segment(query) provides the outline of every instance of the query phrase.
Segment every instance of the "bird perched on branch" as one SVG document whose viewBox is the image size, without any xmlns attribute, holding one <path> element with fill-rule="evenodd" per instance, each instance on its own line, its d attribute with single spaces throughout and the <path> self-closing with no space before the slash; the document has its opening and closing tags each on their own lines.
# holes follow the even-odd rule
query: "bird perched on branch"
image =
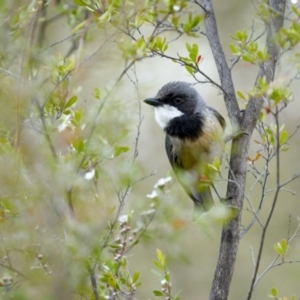
<svg viewBox="0 0 300 300">
<path fill-rule="evenodd" d="M 225 145 L 223 139 L 224 130 L 226 123 L 223 117 L 214 109 L 206 105 L 204 101 L 197 91 L 187 83 L 178 81 L 180 82 L 170 82 L 162 87 L 154 98 L 149 98 L 143 101 L 155 108 L 155 118 L 160 127 L 166 132 L 165 147 L 167 155 L 178 180 L 181 184 L 189 196 L 194 202 L 196 207 L 202 212 L 207 211 L 213 206 L 213 199 L 211 191 L 213 177 L 217 173 L 208 166 L 216 159 L 221 160 Z"/>
</svg>

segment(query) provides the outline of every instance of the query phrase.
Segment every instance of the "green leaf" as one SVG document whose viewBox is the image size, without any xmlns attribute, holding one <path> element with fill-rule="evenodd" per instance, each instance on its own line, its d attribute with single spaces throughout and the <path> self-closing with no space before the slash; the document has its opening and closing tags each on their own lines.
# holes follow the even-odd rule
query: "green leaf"
<svg viewBox="0 0 300 300">
<path fill-rule="evenodd" d="M 285 130 L 281 132 L 280 137 L 279 143 L 281 147 L 287 140 L 288 138 L 288 132 Z"/>
<path fill-rule="evenodd" d="M 173 15 L 171 18 L 171 22 L 174 27 L 177 28 L 179 24 L 179 18 L 177 16 Z"/>
<path fill-rule="evenodd" d="M 236 36 L 239 41 L 243 42 L 243 43 L 247 41 L 248 36 L 246 30 L 242 30 L 244 31 L 238 31 L 236 32 Z"/>
<path fill-rule="evenodd" d="M 253 63 L 253 58 L 249 53 L 245 53 L 247 54 L 243 54 L 241 57 L 243 61 L 244 60 L 246 62 Z"/>
<path fill-rule="evenodd" d="M 198 54 L 198 46 L 197 44 L 193 44 L 190 49 L 189 54 L 189 58 L 190 58 L 192 62 L 196 63 L 197 62 Z"/>
<path fill-rule="evenodd" d="M 128 283 L 127 278 L 121 277 L 119 279 L 122 284 L 125 285 Z"/>
<path fill-rule="evenodd" d="M 260 61 L 264 61 L 264 56 L 261 50 L 260 49 L 257 53 L 257 56 Z"/>
<path fill-rule="evenodd" d="M 237 95 L 240 99 L 244 100 L 248 100 L 245 96 L 241 91 L 237 91 Z"/>
<path fill-rule="evenodd" d="M 283 256 L 288 251 L 289 247 L 289 246 L 286 240 L 284 239 L 282 239 L 281 242 L 279 242 L 275 244 L 273 245 L 275 246 L 273 246 L 276 253 Z"/>
<path fill-rule="evenodd" d="M 279 129 L 279 132 L 282 132 L 285 127 L 285 124 L 282 124 Z"/>
<path fill-rule="evenodd" d="M 114 149 L 114 157 L 116 157 L 123 153 L 127 152 L 129 151 L 129 147 L 123 146 L 116 146 Z"/>
<path fill-rule="evenodd" d="M 83 111 L 81 110 L 77 110 L 78 111 L 75 111 L 74 115 L 74 119 L 78 124 L 81 120 L 83 115 Z"/>
<path fill-rule="evenodd" d="M 64 107 L 64 109 L 66 109 L 72 106 L 77 100 L 77 96 L 74 96 L 70 98 L 67 102 Z"/>
<path fill-rule="evenodd" d="M 95 88 L 94 91 L 93 95 L 96 99 L 100 100 L 101 96 L 101 92 L 100 92 L 99 88 Z"/>
<path fill-rule="evenodd" d="M 111 18 L 111 13 L 110 11 L 106 11 L 100 16 L 99 21 L 102 22 L 109 22 Z"/>
<path fill-rule="evenodd" d="M 158 260 L 162 266 L 165 266 L 165 257 L 162 252 L 162 251 L 158 249 L 157 248 L 156 253 Z"/>
<path fill-rule="evenodd" d="M 277 289 L 276 288 L 272 288 L 271 290 L 271 294 L 273 297 L 277 297 Z"/>
<path fill-rule="evenodd" d="M 188 15 L 188 19 L 183 25 L 183 29 L 185 33 L 188 33 L 199 24 L 203 17 L 200 15 L 198 15 L 194 17 L 192 13 L 189 13 Z"/>
<path fill-rule="evenodd" d="M 164 267 L 157 261 L 156 260 L 152 260 L 152 262 L 156 268 L 162 271 L 164 271 Z"/>
<path fill-rule="evenodd" d="M 282 249 L 281 248 L 280 243 L 276 243 L 278 244 L 274 244 L 273 247 L 275 251 L 278 255 L 282 255 L 283 253 Z"/>
<path fill-rule="evenodd" d="M 268 135 L 268 140 L 273 146 L 275 143 L 275 138 L 274 133 L 270 128 L 266 128 L 266 130 L 265 130 Z"/>
<path fill-rule="evenodd" d="M 88 5 L 86 1 L 82 0 L 73 0 L 73 1 L 76 5 L 83 6 L 87 6 Z"/>
<path fill-rule="evenodd" d="M 260 121 L 262 122 L 264 119 L 264 113 L 261 111 L 259 114 L 259 118 L 258 116 L 259 120 Z"/>
<path fill-rule="evenodd" d="M 230 50 L 233 54 L 238 55 L 239 52 L 238 51 L 235 45 L 231 43 L 230 42 L 229 47 Z"/>
<path fill-rule="evenodd" d="M 106 283 L 108 283 L 108 275 L 105 274 L 102 278 L 101 276 L 101 280 L 100 278 L 101 282 Z"/>
<path fill-rule="evenodd" d="M 107 284 L 114 288 L 117 288 L 117 283 L 113 275 L 109 276 L 107 282 L 109 283 Z"/>
<path fill-rule="evenodd" d="M 188 43 L 186 43 L 186 48 L 188 51 L 189 52 L 193 51 L 192 50 L 192 46 Z"/>
<path fill-rule="evenodd" d="M 299 12 L 296 6 L 293 6 L 291 7 L 293 12 L 298 16 L 299 19 L 300 16 L 300 10 Z"/>
<path fill-rule="evenodd" d="M 164 293 L 158 290 L 154 290 L 153 293 L 155 296 L 164 296 Z"/>
<path fill-rule="evenodd" d="M 191 74 L 194 74 L 195 71 L 193 67 L 185 65 L 186 70 Z"/>
<path fill-rule="evenodd" d="M 134 23 L 136 28 L 138 28 L 142 25 L 143 21 L 143 20 L 140 15 L 137 15 L 135 19 L 135 23 Z"/>
<path fill-rule="evenodd" d="M 216 172 L 219 172 L 218 168 L 212 164 L 208 164 L 209 169 Z"/>
<path fill-rule="evenodd" d="M 84 28 L 88 21 L 89 20 L 85 20 L 83 21 L 76 26 L 72 29 L 72 33 L 76 33 L 77 32 L 83 28 Z"/>
<path fill-rule="evenodd" d="M 132 282 L 133 284 L 137 282 L 139 278 L 140 274 L 141 273 L 137 271 L 137 272 L 134 273 L 132 277 Z"/>
<path fill-rule="evenodd" d="M 180 300 L 179 294 L 180 296 L 181 291 L 180 291 L 174 296 L 174 300 Z"/>
<path fill-rule="evenodd" d="M 287 151 L 291 148 L 290 147 L 289 145 L 284 145 L 280 147 L 280 150 L 283 151 Z"/>
<path fill-rule="evenodd" d="M 84 141 L 80 140 L 75 140 L 73 143 L 73 147 L 78 151 L 76 152 L 80 152 L 79 153 L 84 151 L 85 147 Z"/>
</svg>

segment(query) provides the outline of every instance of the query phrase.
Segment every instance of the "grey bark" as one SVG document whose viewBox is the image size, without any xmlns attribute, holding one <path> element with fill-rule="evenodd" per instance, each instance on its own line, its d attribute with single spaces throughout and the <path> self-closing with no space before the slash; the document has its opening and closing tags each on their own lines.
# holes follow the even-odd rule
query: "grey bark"
<svg viewBox="0 0 300 300">
<path fill-rule="evenodd" d="M 248 151 L 250 139 L 258 119 L 258 115 L 263 105 L 263 99 L 251 99 L 244 113 L 240 112 L 235 93 L 235 91 L 230 69 L 227 63 L 225 55 L 218 34 L 217 25 L 211 0 L 202 0 L 200 5 L 204 9 L 206 33 L 220 78 L 221 84 L 224 94 L 224 100 L 233 129 L 237 127 L 243 132 L 246 133 L 233 140 L 232 145 L 231 152 L 229 178 L 227 189 L 227 197 L 232 197 L 230 205 L 237 209 L 237 215 L 228 224 L 224 224 L 221 237 L 219 255 L 210 294 L 210 300 L 224 300 L 228 299 L 229 292 L 239 244 L 239 232 L 244 196 L 246 179 L 247 163 L 246 159 Z M 273 80 L 280 51 L 280 49 L 276 43 L 272 42 L 272 38 L 277 31 L 281 28 L 283 24 L 286 0 L 269 0 L 270 9 L 277 13 L 272 16 L 269 24 L 266 24 L 267 28 L 267 33 L 266 46 L 271 57 L 267 62 L 261 65 L 258 74 L 258 78 L 265 76 L 268 83 Z M 251 292 L 248 296 L 249 300 L 251 297 Z M 253 284 L 250 289 L 253 289 Z"/>
</svg>

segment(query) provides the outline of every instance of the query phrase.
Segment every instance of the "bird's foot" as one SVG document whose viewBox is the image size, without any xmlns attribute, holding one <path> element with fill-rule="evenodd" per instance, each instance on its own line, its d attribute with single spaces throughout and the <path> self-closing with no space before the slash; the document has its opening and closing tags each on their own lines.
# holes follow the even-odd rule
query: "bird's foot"
<svg viewBox="0 0 300 300">
<path fill-rule="evenodd" d="M 240 130 L 237 131 L 233 133 L 226 135 L 223 140 L 225 142 L 223 143 L 227 143 L 243 135 L 249 135 L 248 133 L 240 129 Z"/>
<path fill-rule="evenodd" d="M 233 195 L 229 196 L 225 198 L 220 198 L 220 202 L 225 205 L 230 205 L 231 200 L 235 198 L 236 195 Z"/>
</svg>

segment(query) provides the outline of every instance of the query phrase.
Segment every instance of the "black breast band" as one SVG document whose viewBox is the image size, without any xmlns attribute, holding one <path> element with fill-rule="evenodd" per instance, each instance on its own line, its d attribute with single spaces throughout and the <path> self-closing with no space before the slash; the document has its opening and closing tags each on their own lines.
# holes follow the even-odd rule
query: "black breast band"
<svg viewBox="0 0 300 300">
<path fill-rule="evenodd" d="M 165 129 L 166 133 L 171 136 L 175 137 L 179 137 L 181 139 L 189 139 L 194 140 L 198 138 L 203 134 L 204 126 L 204 122 L 203 118 L 204 117 L 199 114 L 185 114 L 183 115 L 175 118 L 171 120 Z"/>
</svg>

